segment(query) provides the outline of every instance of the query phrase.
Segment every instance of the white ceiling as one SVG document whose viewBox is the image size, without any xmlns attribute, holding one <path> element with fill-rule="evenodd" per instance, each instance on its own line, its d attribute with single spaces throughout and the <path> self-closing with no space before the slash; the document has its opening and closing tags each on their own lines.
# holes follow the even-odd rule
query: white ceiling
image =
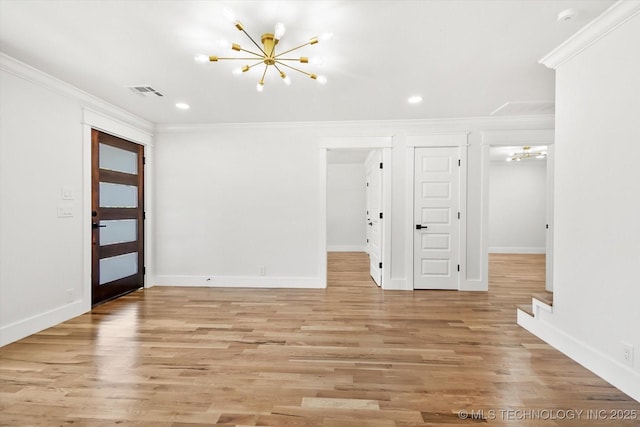
<svg viewBox="0 0 640 427">
<path fill-rule="evenodd" d="M 507 102 L 552 102 L 554 98 L 554 72 L 536 62 L 611 5 L 614 0 L 473 0 L 313 1 L 29 0 L 0 0 L 0 51 L 155 123 L 214 123 L 407 119 L 486 116 Z M 279 20 L 288 28 L 278 48 L 292 47 L 326 31 L 334 32 L 333 40 L 304 48 L 299 55 L 325 57 L 325 65 L 305 68 L 328 77 L 326 86 L 291 72 L 293 84 L 287 88 L 274 73 L 268 77 L 263 94 L 255 91 L 260 72 L 256 69 L 235 78 L 230 72 L 239 62 L 195 64 L 192 57 L 198 53 L 231 56 L 236 52 L 222 52 L 215 41 L 224 38 L 248 47 L 250 43 L 222 16 L 223 7 L 231 7 L 254 39 L 271 30 Z M 124 86 L 149 85 L 163 93 L 164 97 L 136 95 Z M 570 7 L 579 12 L 571 22 L 556 22 L 557 13 Z M 406 98 L 417 93 L 425 99 L 420 105 L 408 105 Z M 175 108 L 175 102 L 186 102 L 192 107 L 186 112 Z"/>
</svg>

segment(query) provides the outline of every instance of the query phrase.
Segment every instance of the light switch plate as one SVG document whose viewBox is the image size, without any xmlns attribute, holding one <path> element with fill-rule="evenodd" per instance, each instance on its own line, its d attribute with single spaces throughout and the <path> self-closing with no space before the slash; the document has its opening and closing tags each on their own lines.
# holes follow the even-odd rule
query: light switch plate
<svg viewBox="0 0 640 427">
<path fill-rule="evenodd" d="M 57 217 L 60 218 L 68 218 L 73 217 L 73 210 L 71 206 L 69 205 L 59 205 L 57 209 Z"/>
<path fill-rule="evenodd" d="M 63 200 L 73 200 L 74 198 L 74 192 L 72 187 L 68 186 L 63 186 L 61 191 Z"/>
</svg>

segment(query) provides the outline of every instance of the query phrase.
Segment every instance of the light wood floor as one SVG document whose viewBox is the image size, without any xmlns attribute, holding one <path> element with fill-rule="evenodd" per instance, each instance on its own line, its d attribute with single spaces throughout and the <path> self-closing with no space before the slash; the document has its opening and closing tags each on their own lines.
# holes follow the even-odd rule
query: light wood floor
<svg viewBox="0 0 640 427">
<path fill-rule="evenodd" d="M 484 411 L 487 426 L 583 426 L 588 425 L 639 426 L 640 404 L 633 400 L 516 325 L 516 305 L 530 302 L 531 293 L 544 288 L 544 259 L 540 256 L 497 255 L 491 257 L 490 293 L 443 291 L 380 291 L 367 275 L 367 260 L 362 253 L 329 254 L 329 288 L 325 290 L 268 290 L 153 287 L 99 306 L 94 311 L 0 349 L 0 424 L 15 426 L 42 425 L 257 426 L 445 426 L 476 425 L 483 420 L 461 419 L 458 411 Z M 636 411 L 636 420 L 611 420 L 611 410 Z M 582 418 L 569 419 L 560 411 L 583 410 Z"/>
</svg>

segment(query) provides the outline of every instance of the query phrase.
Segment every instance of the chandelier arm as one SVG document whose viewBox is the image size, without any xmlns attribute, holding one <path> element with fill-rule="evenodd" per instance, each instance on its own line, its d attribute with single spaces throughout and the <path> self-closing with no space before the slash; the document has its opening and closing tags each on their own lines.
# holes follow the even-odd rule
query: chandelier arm
<svg viewBox="0 0 640 427">
<path fill-rule="evenodd" d="M 258 61 L 260 62 L 257 62 L 251 65 L 249 65 L 247 70 L 252 68 L 256 66 L 265 63 L 262 61 Z M 254 59 L 253 57 L 252 59 Z"/>
<path fill-rule="evenodd" d="M 261 81 L 264 82 L 264 79 L 269 66 L 270 65 L 265 65 L 265 68 L 262 76 Z"/>
<path fill-rule="evenodd" d="M 242 28 L 241 30 L 251 41 L 262 53 L 265 56 L 267 56 L 266 52 L 265 52 L 259 44 Z M 263 55 L 258 55 L 261 56 Z"/>
<path fill-rule="evenodd" d="M 313 43 L 310 41 L 308 42 L 307 42 L 298 46 L 283 52 L 275 56 L 275 58 L 277 58 L 281 57 L 281 56 L 296 50 L 311 44 Z"/>
<path fill-rule="evenodd" d="M 255 52 L 240 48 L 242 49 L 239 50 L 256 56 L 260 58 L 261 58 L 264 56 L 260 54 Z"/>
<path fill-rule="evenodd" d="M 259 58 L 261 58 L 261 56 L 258 56 L 258 58 L 254 57 L 217 57 L 218 60 L 255 60 Z M 262 63 L 262 61 L 259 62 Z"/>
<path fill-rule="evenodd" d="M 308 75 L 306 76 L 311 76 L 311 73 L 306 72 L 297 68 L 291 66 L 287 64 L 280 62 L 280 60 L 278 60 L 275 62 L 281 65 L 294 70 L 303 74 Z"/>
</svg>

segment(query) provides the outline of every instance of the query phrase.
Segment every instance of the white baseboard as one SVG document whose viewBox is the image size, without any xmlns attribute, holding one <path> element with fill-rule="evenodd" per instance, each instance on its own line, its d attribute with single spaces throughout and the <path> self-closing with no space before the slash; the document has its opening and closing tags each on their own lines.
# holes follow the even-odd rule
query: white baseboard
<svg viewBox="0 0 640 427">
<path fill-rule="evenodd" d="M 325 284 L 320 277 L 281 277 L 259 276 L 202 276 L 160 275 L 155 277 L 154 286 L 202 287 L 264 288 L 296 288 L 309 289 L 326 288 Z"/>
<path fill-rule="evenodd" d="M 460 282 L 459 291 L 472 291 L 477 292 L 488 291 L 488 283 L 480 279 L 473 280 L 467 279 L 461 279 Z"/>
<path fill-rule="evenodd" d="M 90 310 L 82 301 L 76 301 L 71 303 L 25 319 L 19 321 L 0 328 L 0 347 L 11 343 L 78 316 Z"/>
<path fill-rule="evenodd" d="M 489 254 L 547 254 L 547 248 L 543 247 L 531 246 L 489 246 Z"/>
<path fill-rule="evenodd" d="M 413 289 L 409 287 L 408 286 L 407 280 L 403 278 L 401 279 L 391 278 L 390 282 L 385 283 L 383 287 L 384 290 L 394 290 L 413 291 Z"/>
<path fill-rule="evenodd" d="M 546 254 L 546 247 L 489 247 L 488 250 L 489 253 L 495 253 L 516 254 Z"/>
<path fill-rule="evenodd" d="M 518 316 L 517 323 L 522 327 L 597 375 L 634 399 L 640 402 L 640 373 L 591 347 L 548 323 L 530 316 L 518 310 Z"/>
<path fill-rule="evenodd" d="M 366 246 L 362 245 L 327 245 L 327 251 L 330 252 L 366 252 Z"/>
</svg>

